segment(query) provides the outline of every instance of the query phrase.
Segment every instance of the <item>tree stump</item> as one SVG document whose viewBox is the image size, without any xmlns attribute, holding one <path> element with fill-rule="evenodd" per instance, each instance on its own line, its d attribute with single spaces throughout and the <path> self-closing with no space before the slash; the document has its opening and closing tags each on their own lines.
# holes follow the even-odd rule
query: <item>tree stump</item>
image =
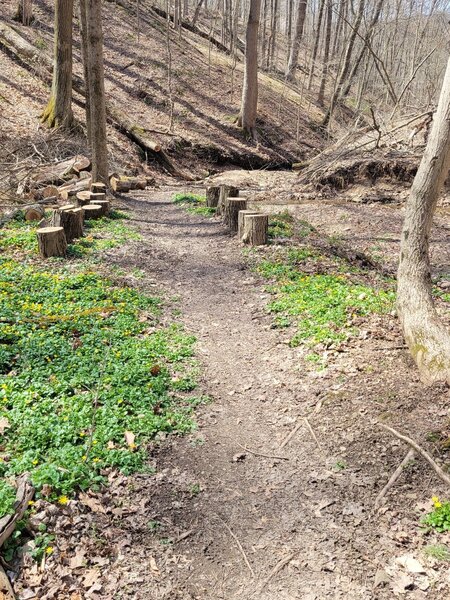
<svg viewBox="0 0 450 600">
<path fill-rule="evenodd" d="M 110 201 L 105 199 L 101 200 L 97 200 L 95 201 L 95 205 L 97 205 L 101 207 L 102 209 L 102 216 L 106 216 L 109 214 L 110 208 Z"/>
<path fill-rule="evenodd" d="M 257 214 L 253 215 L 244 215 L 244 225 L 242 239 L 243 243 L 253 246 L 264 245 L 268 243 L 268 223 L 269 219 L 267 214 Z"/>
<path fill-rule="evenodd" d="M 100 218 L 103 215 L 102 210 L 103 212 L 103 207 L 99 205 L 95 204 L 88 204 L 83 207 L 85 220 L 94 219 Z"/>
<path fill-rule="evenodd" d="M 63 210 L 55 210 L 51 216 L 50 225 L 54 227 L 63 227 L 67 243 L 71 243 L 75 239 L 83 236 L 83 208 L 75 208 L 77 209 Z"/>
<path fill-rule="evenodd" d="M 94 193 L 106 193 L 106 185 L 102 182 L 95 182 L 91 184 L 91 191 Z"/>
<path fill-rule="evenodd" d="M 236 233 L 238 230 L 238 215 L 241 210 L 246 210 L 247 205 L 247 201 L 245 199 L 228 197 L 225 203 L 225 207 L 224 220 L 227 225 L 232 233 Z"/>
<path fill-rule="evenodd" d="M 253 215 L 260 214 L 256 211 L 250 210 L 240 210 L 238 216 L 238 229 L 237 233 L 239 241 L 240 239 L 241 241 L 243 236 L 244 230 L 244 220 L 246 215 Z"/>
<path fill-rule="evenodd" d="M 41 205 L 37 204 L 32 206 L 31 206 L 25 210 L 25 220 L 28 221 L 39 221 L 43 218 L 45 213 L 44 209 Z"/>
<path fill-rule="evenodd" d="M 130 191 L 131 189 L 131 183 L 125 180 L 120 179 L 120 178 L 115 176 L 111 176 L 110 181 L 110 185 L 113 191 L 115 192 L 122 193 L 126 193 Z"/>
<path fill-rule="evenodd" d="M 217 207 L 218 205 L 220 194 L 220 187 L 218 186 L 211 186 L 206 188 L 206 206 L 209 207 Z"/>
<path fill-rule="evenodd" d="M 55 256 L 62 257 L 66 255 L 67 247 L 67 243 L 63 227 L 45 227 L 37 230 L 37 236 L 39 251 L 42 257 L 46 258 Z"/>
<path fill-rule="evenodd" d="M 81 191 L 76 194 L 76 198 L 77 200 L 78 206 L 84 206 L 90 203 L 92 195 L 92 192 L 88 191 Z"/>
<path fill-rule="evenodd" d="M 72 210 L 77 207 L 76 206 L 75 204 L 66 204 L 58 207 L 58 210 L 63 211 Z"/>
<path fill-rule="evenodd" d="M 225 201 L 229 196 L 234 197 L 239 197 L 239 189 L 235 187 L 225 185 L 221 185 L 220 188 L 219 199 L 216 212 L 216 215 L 223 215 L 225 206 Z"/>
</svg>

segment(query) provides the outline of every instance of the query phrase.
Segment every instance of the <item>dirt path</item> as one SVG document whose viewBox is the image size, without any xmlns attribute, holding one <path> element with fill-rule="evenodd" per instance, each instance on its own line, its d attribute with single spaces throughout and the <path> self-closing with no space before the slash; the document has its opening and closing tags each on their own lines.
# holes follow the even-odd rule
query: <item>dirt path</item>
<svg viewBox="0 0 450 600">
<path fill-rule="evenodd" d="M 267 299 L 262 283 L 246 270 L 240 248 L 217 221 L 189 215 L 170 202 L 170 193 L 160 193 L 127 202 L 146 241 L 114 260 L 123 267 L 140 266 L 166 291 L 167 296 L 179 296 L 182 318 L 188 329 L 198 337 L 198 348 L 203 368 L 202 388 L 215 401 L 200 412 L 200 428 L 195 436 L 174 441 L 156 457 L 158 475 L 153 482 L 146 481 L 136 495 L 152 494 L 147 518 L 163 523 L 162 537 L 186 537 L 164 554 L 154 546 L 154 538 L 144 533 L 131 544 L 142 557 L 142 543 L 158 553 L 157 561 L 160 572 L 150 596 L 148 589 L 132 598 L 274 599 L 372 598 L 364 576 L 365 567 L 350 543 L 348 527 L 328 518 L 325 511 L 337 500 L 332 488 L 339 486 L 342 476 L 330 470 L 330 459 L 326 459 L 304 423 L 286 447 L 280 450 L 280 444 L 303 416 L 311 415 L 321 399 L 320 387 L 313 391 L 302 374 L 296 351 L 287 345 L 278 331 L 272 329 L 263 307 Z M 148 562 L 142 563 L 143 577 L 148 570 Z M 311 416 L 311 425 L 316 427 L 317 417 Z"/>
</svg>

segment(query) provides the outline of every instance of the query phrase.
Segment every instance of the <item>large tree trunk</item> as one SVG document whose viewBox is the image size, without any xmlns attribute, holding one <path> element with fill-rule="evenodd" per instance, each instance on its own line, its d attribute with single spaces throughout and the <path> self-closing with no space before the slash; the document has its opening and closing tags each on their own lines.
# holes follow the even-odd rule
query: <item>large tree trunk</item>
<svg viewBox="0 0 450 600">
<path fill-rule="evenodd" d="M 295 79 L 296 69 L 297 69 L 300 45 L 303 33 L 306 15 L 307 0 L 299 0 L 298 10 L 294 38 L 292 42 L 288 63 L 286 74 L 286 78 L 291 81 Z"/>
<path fill-rule="evenodd" d="M 445 381 L 450 385 L 450 334 L 440 319 L 433 304 L 431 282 L 431 274 L 429 252 L 429 241 L 433 217 L 439 195 L 450 170 L 450 60 L 449 60 L 440 98 L 432 129 L 425 152 L 411 190 L 407 206 L 401 241 L 400 259 L 398 273 L 398 311 L 406 342 L 425 382 Z"/>
<path fill-rule="evenodd" d="M 88 40 L 88 29 L 86 17 L 86 0 L 79 0 L 79 16 L 80 26 L 81 46 L 83 67 L 83 71 L 85 82 L 86 93 L 85 96 L 85 106 L 86 122 L 87 136 L 89 147 L 92 147 L 91 118 L 90 108 L 89 79 L 89 71 Z"/>
<path fill-rule="evenodd" d="M 41 116 L 41 121 L 51 127 L 61 127 L 68 128 L 72 126 L 73 122 L 73 115 L 71 106 L 72 100 L 72 31 L 73 9 L 73 0 L 55 0 L 54 53 L 53 78 L 51 94 L 48 103 Z"/>
<path fill-rule="evenodd" d="M 238 122 L 245 132 L 255 138 L 256 136 L 256 123 L 258 96 L 258 33 L 261 5 L 261 0 L 250 0 L 250 7 L 246 35 L 244 79 L 241 110 Z"/>
<path fill-rule="evenodd" d="M 104 80 L 103 51 L 102 14 L 101 0 L 87 0 L 86 5 L 86 14 L 88 46 L 89 88 L 91 124 L 92 150 L 92 180 L 108 184 L 108 158 L 106 136 L 106 114 Z"/>
</svg>

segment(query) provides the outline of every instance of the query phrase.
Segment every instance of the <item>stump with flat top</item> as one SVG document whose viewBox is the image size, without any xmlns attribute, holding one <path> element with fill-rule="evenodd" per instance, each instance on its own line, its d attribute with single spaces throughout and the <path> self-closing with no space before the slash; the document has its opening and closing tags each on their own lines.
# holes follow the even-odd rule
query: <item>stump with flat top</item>
<svg viewBox="0 0 450 600">
<path fill-rule="evenodd" d="M 218 186 L 211 186 L 206 188 L 206 206 L 214 208 L 218 206 L 219 199 L 220 195 L 220 187 Z"/>
<path fill-rule="evenodd" d="M 93 182 L 91 185 L 91 191 L 94 193 L 106 193 L 106 184 L 102 182 Z"/>
<path fill-rule="evenodd" d="M 221 185 L 220 187 L 219 200 L 217 206 L 216 215 L 223 215 L 225 207 L 225 202 L 228 197 L 239 197 L 239 189 L 235 187 L 226 185 Z"/>
<path fill-rule="evenodd" d="M 85 220 L 94 219 L 100 218 L 103 214 L 103 207 L 99 205 L 95 204 L 88 204 L 83 207 Z"/>
<path fill-rule="evenodd" d="M 37 238 L 40 255 L 44 258 L 53 257 L 61 257 L 65 256 L 67 249 L 67 242 L 63 227 L 59 226 L 54 226 L 52 227 L 45 227 L 37 230 Z"/>
<path fill-rule="evenodd" d="M 92 192 L 88 191 L 81 191 L 76 194 L 76 198 L 77 200 L 78 206 L 84 206 L 90 203 L 91 202 Z"/>
<path fill-rule="evenodd" d="M 244 215 L 244 225 L 243 229 L 242 242 L 251 246 L 265 245 L 268 241 L 268 223 L 269 219 L 267 214 L 257 214 L 253 215 Z"/>
<path fill-rule="evenodd" d="M 67 210 L 62 210 L 60 209 L 53 211 L 50 221 L 50 225 L 54 227 L 63 227 L 67 243 L 71 243 L 73 240 L 83 236 L 83 208 L 74 208 Z"/>
<path fill-rule="evenodd" d="M 97 204 L 99 200 L 106 200 L 106 193 L 104 192 L 91 192 L 91 197 L 90 199 L 92 204 Z"/>
<path fill-rule="evenodd" d="M 102 210 L 102 215 L 106 217 L 109 213 L 110 209 L 110 201 L 105 199 L 95 200 L 95 205 L 101 206 Z"/>
<path fill-rule="evenodd" d="M 224 221 L 229 228 L 232 233 L 236 233 L 238 230 L 238 216 L 240 211 L 246 210 L 247 206 L 247 202 L 245 199 L 241 198 L 228 197 L 225 202 Z"/>
<path fill-rule="evenodd" d="M 25 220 L 28 221 L 39 221 L 43 218 L 45 213 L 44 209 L 41 205 L 37 204 L 29 207 L 25 210 Z"/>
<path fill-rule="evenodd" d="M 240 239 L 241 241 L 243 236 L 244 230 L 244 219 L 246 215 L 254 215 L 259 214 L 258 211 L 248 210 L 240 210 L 238 216 L 238 229 L 237 233 L 239 241 Z"/>
</svg>

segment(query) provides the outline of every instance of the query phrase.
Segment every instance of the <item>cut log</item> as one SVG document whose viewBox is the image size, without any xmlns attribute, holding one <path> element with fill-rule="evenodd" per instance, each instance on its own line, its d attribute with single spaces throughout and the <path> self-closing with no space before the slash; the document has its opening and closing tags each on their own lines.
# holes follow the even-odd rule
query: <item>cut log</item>
<svg viewBox="0 0 450 600">
<path fill-rule="evenodd" d="M 121 193 L 126 193 L 130 191 L 131 189 L 131 184 L 127 181 L 118 178 L 118 177 L 113 176 L 109 179 L 111 188 L 114 192 Z"/>
<path fill-rule="evenodd" d="M 239 197 L 239 189 L 235 187 L 226 185 L 221 185 L 220 188 L 219 199 L 216 212 L 216 215 L 223 215 L 225 206 L 225 201 L 229 196 L 234 197 Z"/>
<path fill-rule="evenodd" d="M 91 204 L 84 206 L 84 212 L 85 220 L 94 219 L 100 218 L 103 214 L 103 207 L 99 205 L 95 204 Z"/>
<path fill-rule="evenodd" d="M 69 197 L 76 196 L 78 192 L 82 191 L 86 191 L 90 190 L 91 184 L 91 178 L 82 180 L 78 180 L 74 183 L 71 183 L 67 185 L 61 186 L 58 188 L 61 198 L 65 200 L 69 200 Z"/>
<path fill-rule="evenodd" d="M 41 205 L 37 204 L 31 206 L 25 210 L 25 220 L 28 221 L 39 221 L 43 218 L 45 213 L 44 209 Z"/>
<path fill-rule="evenodd" d="M 42 190 L 41 189 L 42 198 L 45 199 L 49 198 L 58 197 L 59 193 L 58 189 L 56 186 L 51 185 L 47 186 Z"/>
<path fill-rule="evenodd" d="M 236 233 L 238 230 L 238 219 L 239 211 L 247 209 L 247 203 L 246 199 L 238 198 L 228 197 L 225 203 L 224 221 L 229 228 L 232 233 Z"/>
<path fill-rule="evenodd" d="M 266 245 L 268 241 L 268 223 L 269 219 L 267 214 L 258 214 L 256 215 L 246 215 L 244 218 L 244 230 L 242 240 L 245 244 L 252 246 Z"/>
<path fill-rule="evenodd" d="M 81 171 L 79 174 L 79 179 L 82 180 L 89 179 L 91 178 L 91 174 L 87 171 Z"/>
<path fill-rule="evenodd" d="M 59 226 L 57 227 L 45 227 L 37 230 L 37 235 L 39 250 L 42 257 L 45 258 L 57 256 L 62 257 L 66 255 L 67 247 L 67 243 L 63 227 Z"/>
<path fill-rule="evenodd" d="M 88 191 L 81 191 L 76 194 L 76 197 L 78 206 L 84 206 L 90 203 L 92 196 L 92 192 Z"/>
<path fill-rule="evenodd" d="M 141 190 L 145 190 L 147 183 L 147 179 L 144 177 L 136 177 L 118 176 L 114 173 L 110 178 L 110 182 L 111 188 L 115 191 L 119 193 L 126 193 L 132 190 L 138 189 Z"/>
<path fill-rule="evenodd" d="M 106 216 L 109 214 L 110 208 L 110 201 L 105 199 L 103 200 L 97 200 L 95 201 L 95 205 L 97 205 L 101 207 L 102 209 L 102 216 Z"/>
<path fill-rule="evenodd" d="M 107 199 L 106 197 L 106 193 L 102 192 L 91 192 L 91 198 L 90 198 L 92 203 L 96 204 L 99 202 L 98 201 L 102 200 L 102 201 Z"/>
<path fill-rule="evenodd" d="M 76 174 L 80 174 L 80 172 L 89 170 L 91 166 L 91 162 L 87 157 L 80 155 L 76 155 L 78 156 L 74 157 L 74 161 L 72 169 Z"/>
<path fill-rule="evenodd" d="M 77 207 L 76 206 L 75 204 L 66 204 L 58 207 L 59 210 L 64 211 L 72 210 Z"/>
<path fill-rule="evenodd" d="M 240 210 L 238 216 L 238 230 L 237 234 L 239 240 L 243 240 L 242 239 L 244 231 L 244 220 L 246 215 L 253 215 L 260 214 L 256 211 L 248 210 Z"/>
<path fill-rule="evenodd" d="M 102 182 L 93 182 L 91 185 L 91 191 L 94 193 L 106 193 L 106 185 Z"/>
<path fill-rule="evenodd" d="M 52 215 L 50 221 L 50 226 L 55 227 L 63 227 L 67 243 L 71 243 L 73 240 L 83 236 L 83 208 L 76 208 L 78 209 L 64 210 L 55 210 Z"/>
<path fill-rule="evenodd" d="M 206 206 L 211 207 L 217 207 L 218 205 L 220 194 L 220 187 L 218 186 L 211 186 L 206 188 Z"/>
</svg>

